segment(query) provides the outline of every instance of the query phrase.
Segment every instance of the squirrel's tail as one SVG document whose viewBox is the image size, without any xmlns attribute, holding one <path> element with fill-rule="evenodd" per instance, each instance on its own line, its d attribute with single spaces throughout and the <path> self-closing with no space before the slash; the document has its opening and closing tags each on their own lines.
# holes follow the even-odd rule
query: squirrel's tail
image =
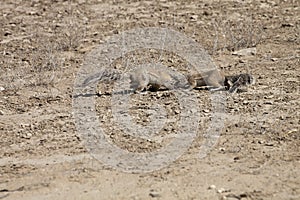
<svg viewBox="0 0 300 200">
<path fill-rule="evenodd" d="M 85 87 L 90 84 L 101 81 L 105 82 L 109 82 L 117 80 L 121 78 L 121 72 L 117 70 L 113 70 L 105 69 L 85 79 L 82 85 L 84 87 Z"/>
</svg>

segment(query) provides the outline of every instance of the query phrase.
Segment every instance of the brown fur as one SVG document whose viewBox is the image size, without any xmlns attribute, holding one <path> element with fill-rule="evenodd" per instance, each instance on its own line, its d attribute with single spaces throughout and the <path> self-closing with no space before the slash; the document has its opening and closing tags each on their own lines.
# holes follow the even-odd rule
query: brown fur
<svg viewBox="0 0 300 200">
<path fill-rule="evenodd" d="M 194 88 L 206 86 L 211 87 L 211 90 L 227 90 L 232 93 L 233 92 L 237 91 L 238 88 L 252 84 L 254 84 L 255 80 L 252 75 L 248 74 L 240 74 L 232 76 L 225 76 L 224 73 L 218 70 L 212 70 L 201 74 L 200 73 L 196 73 L 187 76 L 188 81 L 192 88 Z"/>
<path fill-rule="evenodd" d="M 143 68 L 139 68 L 129 72 L 130 84 L 130 89 L 139 92 L 150 89 L 153 91 L 156 91 L 162 88 L 172 89 L 181 88 L 185 88 L 185 89 L 189 88 L 189 85 L 185 79 L 175 75 L 173 71 L 169 69 L 158 67 L 145 67 Z M 104 70 L 94 75 L 89 77 L 83 82 L 83 86 L 85 87 L 90 84 L 98 81 L 109 82 L 113 82 L 117 80 L 121 79 L 122 75 L 123 75 L 121 71 L 115 70 Z"/>
</svg>

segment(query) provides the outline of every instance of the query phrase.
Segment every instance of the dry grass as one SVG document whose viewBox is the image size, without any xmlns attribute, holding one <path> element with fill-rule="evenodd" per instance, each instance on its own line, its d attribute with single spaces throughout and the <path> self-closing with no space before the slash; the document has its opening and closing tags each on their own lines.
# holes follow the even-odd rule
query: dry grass
<svg viewBox="0 0 300 200">
<path fill-rule="evenodd" d="M 212 22 L 214 31 L 213 35 L 214 39 L 212 39 L 213 43 L 211 45 L 211 53 L 214 54 L 218 53 L 225 51 L 234 51 L 245 48 L 249 48 L 254 47 L 261 43 L 264 37 L 263 27 L 262 24 L 258 24 L 251 20 L 240 21 L 220 20 L 216 20 Z"/>
<path fill-rule="evenodd" d="M 63 18 L 50 28 L 52 33 L 46 33 L 43 29 L 33 25 L 31 28 L 34 34 L 24 37 L 17 37 L 11 40 L 8 40 L 3 43 L 3 49 L 10 49 L 13 44 L 14 52 L 4 52 L 7 54 L 2 61 L 0 71 L 0 86 L 7 90 L 17 91 L 25 87 L 34 87 L 38 86 L 47 87 L 54 87 L 54 85 L 60 81 L 63 75 L 63 69 L 65 64 L 65 60 L 61 54 L 64 52 L 76 51 L 85 35 L 82 24 L 77 18 L 70 15 Z M 19 44 L 14 44 L 15 40 L 18 40 Z"/>
</svg>

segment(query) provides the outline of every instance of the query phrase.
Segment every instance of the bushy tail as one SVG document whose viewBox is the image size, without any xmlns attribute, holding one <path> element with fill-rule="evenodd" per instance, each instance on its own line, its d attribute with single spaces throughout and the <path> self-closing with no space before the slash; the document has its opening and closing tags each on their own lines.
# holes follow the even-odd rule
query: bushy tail
<svg viewBox="0 0 300 200">
<path fill-rule="evenodd" d="M 101 71 L 93 75 L 92 75 L 86 79 L 84 81 L 82 85 L 84 87 L 85 87 L 90 84 L 101 81 L 106 82 L 111 82 L 117 80 L 119 80 L 121 78 L 121 74 L 122 74 L 120 71 L 116 70 L 105 69 Z"/>
</svg>

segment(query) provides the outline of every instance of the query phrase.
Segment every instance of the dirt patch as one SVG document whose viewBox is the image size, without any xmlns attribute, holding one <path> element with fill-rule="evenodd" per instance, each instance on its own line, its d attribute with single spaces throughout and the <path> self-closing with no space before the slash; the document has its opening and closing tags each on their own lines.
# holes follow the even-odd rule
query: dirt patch
<svg viewBox="0 0 300 200">
<path fill-rule="evenodd" d="M 155 1 L 87 1 L 83 0 L 67 1 L 17 1 L 3 0 L 0 10 L 0 154 L 0 199 L 165 199 L 300 199 L 299 177 L 299 121 L 300 23 L 298 1 L 266 1 L 262 2 L 244 1 Z M 205 132 L 211 119 L 211 109 L 210 92 L 205 90 L 195 90 L 200 117 L 197 136 L 189 149 L 178 159 L 163 169 L 149 173 L 124 173 L 114 169 L 95 159 L 89 154 L 82 138 L 76 131 L 72 107 L 73 84 L 77 73 L 89 52 L 100 45 L 108 38 L 123 31 L 144 27 L 157 27 L 173 29 L 193 39 L 203 46 L 213 59 L 217 66 L 227 74 L 250 73 L 256 78 L 256 84 L 248 88 L 245 92 L 234 94 L 226 94 L 226 120 L 217 144 L 204 159 L 199 159 L 199 149 L 205 139 Z M 158 104 L 165 108 L 169 122 L 153 140 L 138 139 L 122 132 L 114 124 L 110 106 L 112 86 L 108 84 L 99 84 L 95 97 L 97 114 L 105 129 L 107 138 L 121 148 L 134 153 L 142 153 L 154 151 L 169 143 L 177 134 L 180 107 L 173 91 L 162 91 L 131 95 L 131 105 L 129 111 L 136 123 L 143 126 L 150 123 L 152 106 Z M 167 52 L 159 52 L 143 50 L 125 56 L 130 62 L 141 63 L 151 60 L 158 60 L 166 66 L 185 73 L 190 69 L 186 60 Z M 255 48 L 256 52 L 237 55 L 237 50 Z M 111 66 L 118 69 L 125 60 L 119 59 Z"/>
</svg>

